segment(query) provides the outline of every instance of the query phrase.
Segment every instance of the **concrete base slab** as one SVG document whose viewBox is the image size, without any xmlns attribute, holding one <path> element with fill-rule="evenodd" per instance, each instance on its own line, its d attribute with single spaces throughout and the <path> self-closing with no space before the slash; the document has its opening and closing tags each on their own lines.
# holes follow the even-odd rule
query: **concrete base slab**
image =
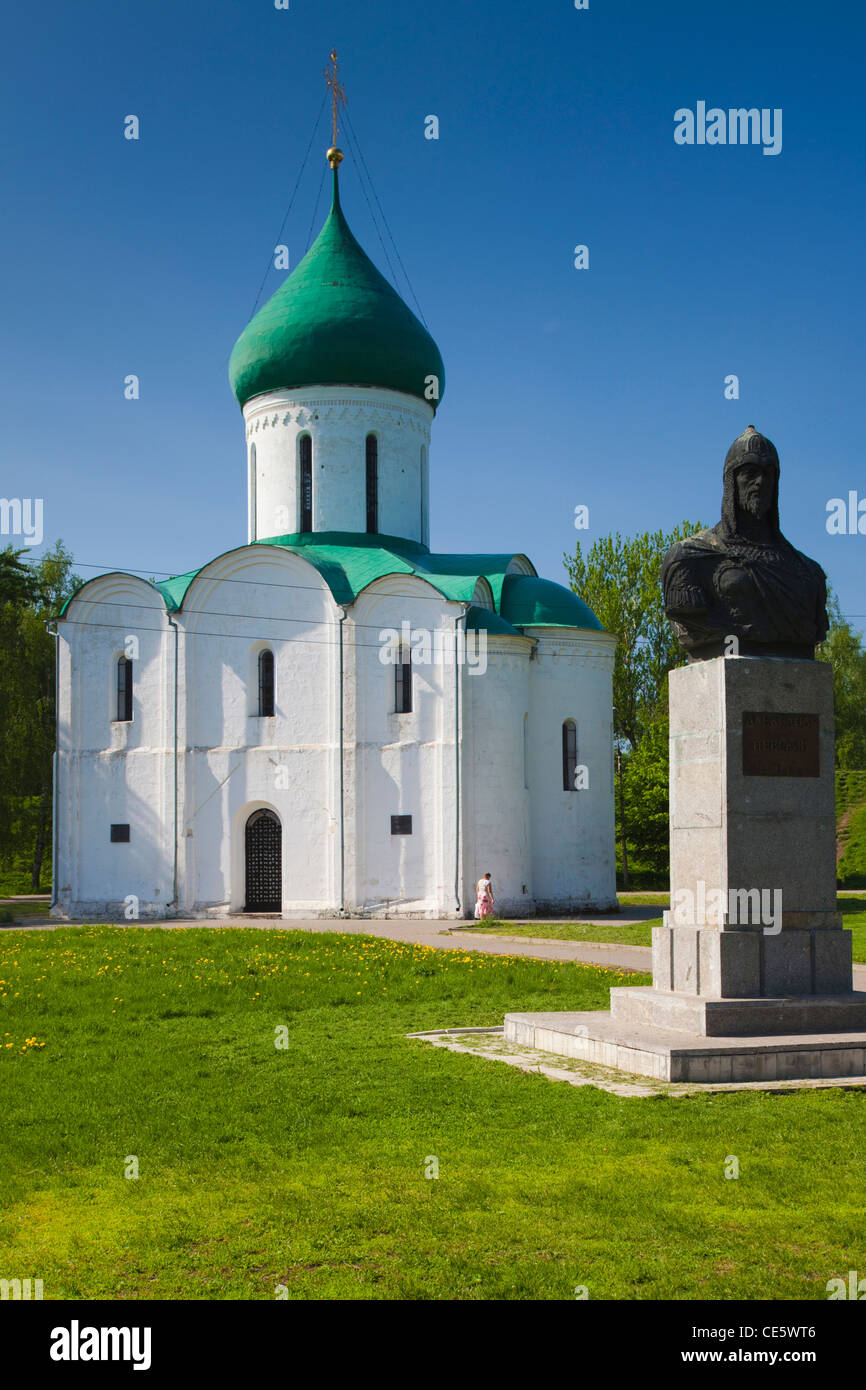
<svg viewBox="0 0 866 1390">
<path fill-rule="evenodd" d="M 819 1034 L 761 1035 L 714 1038 L 696 1033 L 620 1022 L 607 1012 L 506 1014 L 503 1035 L 507 1042 L 667 1082 L 726 1083 L 808 1079 L 854 1078 L 866 1081 L 866 1031 Z"/>
<path fill-rule="evenodd" d="M 682 1083 L 672 1083 L 646 1077 L 628 1077 L 619 1071 L 569 1057 L 556 1057 L 542 1050 L 506 1041 L 502 1027 L 487 1028 L 455 1028 L 408 1034 L 410 1038 L 438 1048 L 502 1063 L 529 1074 L 579 1087 L 592 1086 L 617 1096 L 632 1099 L 668 1097 L 673 1099 L 746 1090 L 783 1091 L 806 1089 L 866 1088 L 866 1076 L 855 1078 L 817 1078 L 767 1081 Z"/>
</svg>

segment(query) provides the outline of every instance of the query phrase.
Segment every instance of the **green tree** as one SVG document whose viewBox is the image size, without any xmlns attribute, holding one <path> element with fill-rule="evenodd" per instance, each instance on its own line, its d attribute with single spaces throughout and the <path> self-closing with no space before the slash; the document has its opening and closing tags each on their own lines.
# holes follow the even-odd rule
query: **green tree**
<svg viewBox="0 0 866 1390">
<path fill-rule="evenodd" d="M 669 729 L 667 709 L 664 708 L 646 729 L 639 745 L 630 752 L 624 762 L 623 782 L 626 825 L 632 860 L 652 876 L 653 881 L 666 878 L 669 868 Z"/>
<path fill-rule="evenodd" d="M 841 614 L 838 598 L 831 592 L 828 596 L 828 613 L 830 617 L 830 627 L 827 637 L 818 652 L 818 657 L 832 666 L 836 731 L 835 752 L 835 767 L 841 770 L 866 769 L 866 657 L 862 637 Z"/>
<path fill-rule="evenodd" d="M 621 861 L 623 887 L 630 886 L 629 856 L 655 876 L 665 873 L 668 863 L 668 786 L 667 675 L 670 669 L 684 663 L 685 656 L 665 614 L 660 575 L 663 558 L 674 543 L 702 529 L 701 523 L 684 521 L 671 532 L 644 532 L 627 539 L 618 534 L 595 541 L 585 556 L 578 541 L 574 557 L 563 556 L 571 588 L 590 606 L 605 629 L 618 637 L 613 676 L 613 722 L 616 747 L 616 832 Z"/>
<path fill-rule="evenodd" d="M 26 855 L 32 891 L 38 891 L 51 833 L 52 763 L 55 744 L 55 642 L 46 629 L 46 623 L 57 617 L 64 602 L 83 582 L 72 573 L 72 557 L 60 541 L 33 564 L 21 561 L 25 552 L 8 547 L 0 553 L 0 859 L 8 866 Z"/>
<path fill-rule="evenodd" d="M 24 602 L 34 597 L 35 583 L 33 570 L 20 558 L 26 553 L 24 549 L 15 550 L 12 546 L 8 546 L 0 552 L 0 605 Z"/>
<path fill-rule="evenodd" d="M 563 557 L 571 588 L 589 605 L 605 629 L 618 637 L 613 679 L 614 731 L 617 739 L 626 740 L 630 748 L 636 748 L 666 697 L 666 675 L 672 667 L 683 664 L 684 656 L 665 614 L 659 573 L 666 552 L 677 541 L 703 528 L 700 523 L 683 522 L 672 533 L 644 532 L 625 540 L 619 533 L 595 541 L 585 556 L 578 541 L 575 555 Z"/>
</svg>

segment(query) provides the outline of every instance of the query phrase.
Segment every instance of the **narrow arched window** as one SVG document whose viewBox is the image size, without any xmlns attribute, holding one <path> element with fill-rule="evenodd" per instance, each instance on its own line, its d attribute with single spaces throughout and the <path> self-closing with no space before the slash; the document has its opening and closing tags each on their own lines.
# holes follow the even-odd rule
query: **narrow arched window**
<svg viewBox="0 0 866 1390">
<path fill-rule="evenodd" d="M 258 709 L 259 717 L 273 717 L 275 710 L 274 656 L 272 651 L 267 649 L 260 652 L 258 659 Z"/>
<path fill-rule="evenodd" d="M 577 737 L 576 722 L 570 719 L 563 722 L 562 731 L 563 788 L 566 791 L 576 791 L 577 751 Z"/>
<path fill-rule="evenodd" d="M 410 648 L 404 644 L 401 649 L 399 662 L 395 668 L 395 709 L 397 713 L 406 713 L 412 711 L 412 676 L 411 653 Z"/>
<path fill-rule="evenodd" d="M 248 475 L 248 531 L 250 544 L 257 540 L 257 480 L 256 457 L 256 444 L 252 443 L 249 450 Z"/>
<path fill-rule="evenodd" d="M 122 654 L 117 660 L 116 673 L 116 713 L 115 717 L 117 722 L 128 722 L 132 720 L 133 714 L 133 662 Z"/>
<path fill-rule="evenodd" d="M 301 435 L 299 446 L 300 470 L 300 532 L 305 533 L 311 532 L 313 528 L 312 440 L 310 435 Z"/>
<path fill-rule="evenodd" d="M 374 434 L 369 434 L 366 439 L 366 532 L 373 534 L 378 533 L 378 440 Z"/>
</svg>

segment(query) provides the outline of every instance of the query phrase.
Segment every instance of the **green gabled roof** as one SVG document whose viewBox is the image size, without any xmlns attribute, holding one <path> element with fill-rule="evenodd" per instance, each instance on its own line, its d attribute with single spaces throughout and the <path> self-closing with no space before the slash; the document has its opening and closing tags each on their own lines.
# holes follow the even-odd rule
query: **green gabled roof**
<svg viewBox="0 0 866 1390">
<path fill-rule="evenodd" d="M 349 228 L 340 205 L 338 175 L 334 169 L 332 209 L 318 237 L 299 264 L 241 333 L 230 357 L 229 372 L 232 388 L 242 406 L 254 396 L 275 390 L 324 385 L 382 387 L 426 399 L 435 408 L 444 391 L 444 368 L 439 349 L 430 334 L 368 257 Z M 426 382 L 432 375 L 438 379 L 438 397 L 429 399 Z"/>
<path fill-rule="evenodd" d="M 511 624 L 518 627 L 566 627 L 590 630 L 603 631 L 602 625 L 587 604 L 569 589 L 552 581 L 533 576 L 509 575 L 505 577 L 500 614 Z"/>
<path fill-rule="evenodd" d="M 337 602 L 350 603 L 372 582 L 387 575 L 405 573 L 425 580 L 450 600 L 470 602 L 480 577 L 487 579 L 493 593 L 494 603 L 498 605 L 508 567 L 516 557 L 511 553 L 492 555 L 434 555 L 420 543 L 385 535 L 337 532 L 314 532 L 269 538 L 257 543 L 281 546 L 301 556 L 315 566 L 326 580 Z"/>
<path fill-rule="evenodd" d="M 187 590 L 192 581 L 201 570 L 196 568 L 182 575 L 172 577 L 165 581 L 158 582 L 155 586 L 164 598 L 167 610 L 171 612 L 176 611 L 181 607 Z"/>
<path fill-rule="evenodd" d="M 406 539 L 374 534 L 337 532 L 315 532 L 269 538 L 252 544 L 280 547 L 307 561 L 321 574 L 337 603 L 351 605 L 361 592 L 377 579 L 396 574 L 411 575 L 426 581 L 447 599 L 471 603 L 479 578 L 486 578 L 498 605 L 508 567 L 516 557 L 511 553 L 495 555 L 436 555 L 420 544 Z M 203 566 L 153 585 L 162 596 L 168 613 L 181 609 L 192 581 L 208 566 Z M 229 555 L 247 547 L 239 547 L 224 553 Z"/>
<path fill-rule="evenodd" d="M 521 635 L 520 628 L 549 626 L 604 631 L 597 618 L 578 596 L 555 582 L 532 575 L 507 573 L 509 567 L 518 557 L 513 554 L 432 555 L 424 545 L 403 538 L 342 532 L 316 532 L 273 537 L 252 544 L 284 549 L 310 563 L 323 578 L 337 603 L 350 606 L 368 585 L 389 575 L 404 574 L 423 579 L 449 600 L 472 604 L 467 613 L 467 627 L 502 634 Z M 207 565 L 154 584 L 170 613 L 181 610 L 191 583 Z M 480 577 L 489 582 L 497 612 L 471 603 Z"/>
</svg>

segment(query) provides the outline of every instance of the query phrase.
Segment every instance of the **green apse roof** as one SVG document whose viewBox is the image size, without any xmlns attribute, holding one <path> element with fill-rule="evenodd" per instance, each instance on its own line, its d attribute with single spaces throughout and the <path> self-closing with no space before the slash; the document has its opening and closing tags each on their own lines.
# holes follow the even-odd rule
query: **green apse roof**
<svg viewBox="0 0 866 1390">
<path fill-rule="evenodd" d="M 438 400 L 444 392 L 444 368 L 441 355 L 430 334 L 372 262 L 350 231 L 340 205 L 337 169 L 333 169 L 333 204 L 320 234 L 301 262 L 249 323 L 235 344 L 229 364 L 230 383 L 242 407 L 252 397 L 275 390 L 322 385 L 348 385 L 386 388 L 426 399 L 427 378 L 438 378 Z"/>
<path fill-rule="evenodd" d="M 499 613 L 514 627 L 551 626 L 603 631 L 602 625 L 587 604 L 570 590 L 552 581 L 533 576 L 508 575 L 505 579 Z"/>
<path fill-rule="evenodd" d="M 484 631 L 494 635 L 522 636 L 522 634 L 498 614 L 480 606 L 473 605 L 467 610 L 465 626 L 468 631 Z"/>
</svg>

